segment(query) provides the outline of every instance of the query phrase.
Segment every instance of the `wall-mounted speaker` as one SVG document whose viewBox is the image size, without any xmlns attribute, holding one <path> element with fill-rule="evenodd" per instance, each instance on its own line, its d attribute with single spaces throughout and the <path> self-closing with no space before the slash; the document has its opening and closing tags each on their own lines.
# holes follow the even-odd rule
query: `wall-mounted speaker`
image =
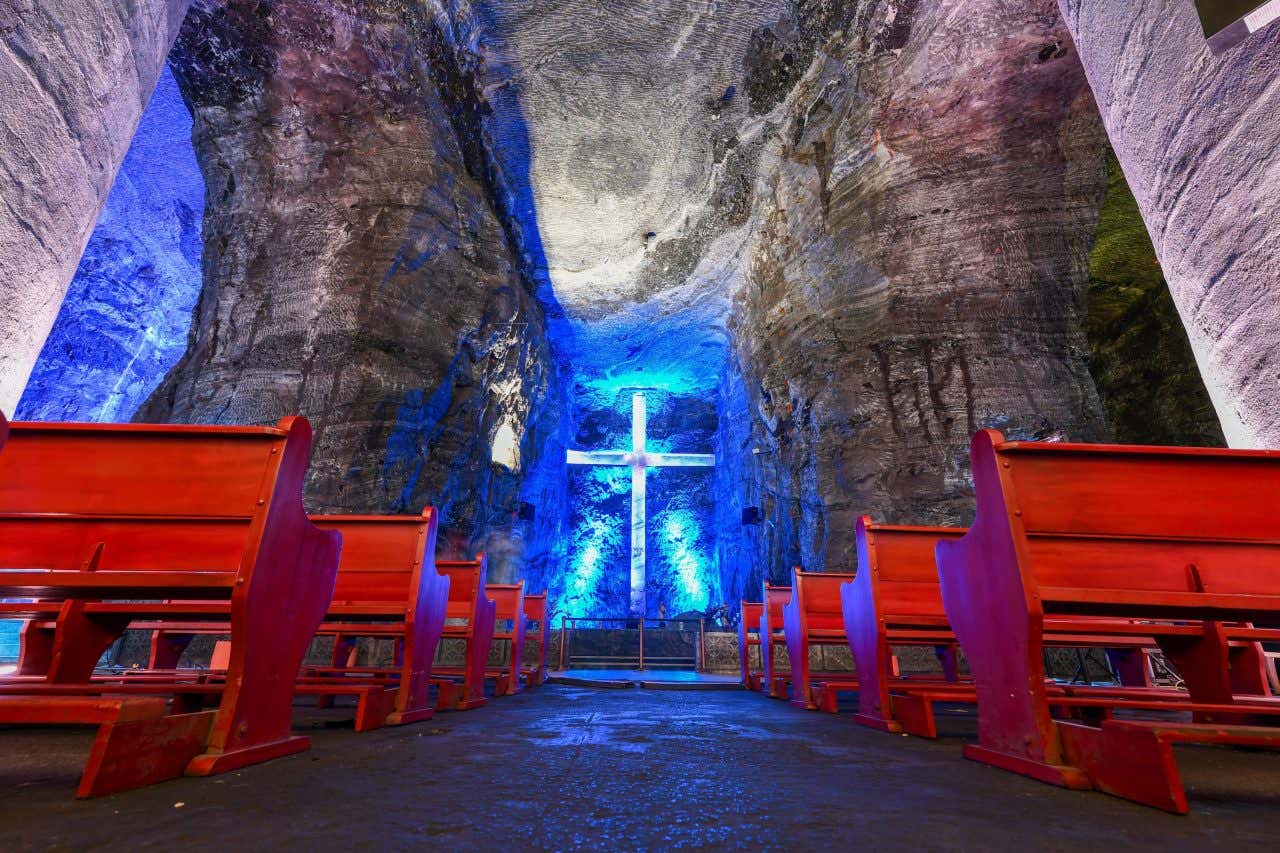
<svg viewBox="0 0 1280 853">
<path fill-rule="evenodd" d="M 532 521 L 535 519 L 536 509 L 534 505 L 523 501 L 519 505 L 517 515 L 519 520 L 524 521 Z"/>
<path fill-rule="evenodd" d="M 760 507 L 756 506 L 748 506 L 743 508 L 742 513 L 742 525 L 755 525 L 761 523 L 762 517 Z"/>
</svg>

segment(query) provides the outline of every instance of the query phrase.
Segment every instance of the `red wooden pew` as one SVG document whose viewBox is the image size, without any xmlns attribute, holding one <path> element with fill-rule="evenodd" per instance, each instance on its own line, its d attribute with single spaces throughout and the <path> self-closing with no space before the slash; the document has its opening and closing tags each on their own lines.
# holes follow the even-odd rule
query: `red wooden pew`
<svg viewBox="0 0 1280 853">
<path fill-rule="evenodd" d="M 854 719 L 866 726 L 894 732 L 906 731 L 920 736 L 936 737 L 932 701 L 974 701 L 972 684 L 960 684 L 957 666 L 956 641 L 944 612 L 933 549 L 939 540 L 959 538 L 963 529 L 878 525 L 865 515 L 858 520 L 856 534 L 859 566 L 854 579 L 841 587 L 842 609 L 849 646 L 855 661 L 859 684 L 859 710 Z M 900 679 L 893 655 L 892 645 L 933 645 L 943 669 L 943 679 Z"/>
<path fill-rule="evenodd" d="M 436 561 L 437 569 L 450 578 L 449 598 L 444 638 L 464 640 L 465 646 L 463 667 L 436 667 L 436 674 L 451 676 L 432 679 L 438 688 L 437 710 L 464 710 L 485 706 L 484 683 L 486 666 L 493 636 L 496 610 L 495 602 L 486 596 L 484 580 L 488 568 L 482 553 L 475 561 Z"/>
<path fill-rule="evenodd" d="M 829 675 L 825 691 L 833 700 L 836 688 L 858 689 L 857 682 L 851 673 L 814 673 L 810 671 L 809 647 L 830 645 L 847 646 L 840 591 L 841 584 L 853 580 L 853 574 L 807 572 L 796 568 L 792 575 L 792 597 L 783 609 L 784 633 L 791 670 L 791 704 L 813 710 L 819 707 L 811 688 L 815 677 Z M 834 711 L 833 705 L 828 705 L 827 710 Z"/>
<path fill-rule="evenodd" d="M 308 672 L 300 681 L 297 692 L 306 695 L 339 696 L 356 688 L 361 703 L 357 710 L 356 731 L 366 731 L 385 725 L 402 725 L 431 718 L 433 710 L 429 697 L 432 662 L 444 628 L 450 580 L 435 570 L 434 559 L 438 514 L 429 506 L 418 516 L 312 516 L 317 526 L 342 532 L 344 548 L 333 599 L 317 635 L 334 637 L 333 670 Z M 395 668 L 391 672 L 371 670 L 362 672 L 354 666 L 355 641 L 360 637 L 392 638 L 395 646 Z M 366 687 L 360 683 L 378 675 L 384 676 L 382 687 Z"/>
<path fill-rule="evenodd" d="M 320 697 L 321 707 L 327 707 L 335 695 L 358 696 L 355 724 L 357 732 L 429 719 L 434 711 L 429 698 L 431 665 L 444 623 L 449 581 L 433 569 L 438 515 L 430 506 L 419 516 L 316 515 L 310 519 L 319 529 L 339 531 L 344 544 L 332 600 L 316 636 L 333 636 L 334 644 L 331 667 L 307 667 L 299 677 L 296 693 Z M 228 633 L 229 625 L 210 622 L 145 621 L 132 623 L 131 629 L 152 631 L 150 671 L 175 671 L 183 653 L 195 635 Z M 355 667 L 356 644 L 359 637 L 387 638 L 395 642 L 396 665 L 391 670 Z"/>
<path fill-rule="evenodd" d="M 510 659 L 507 665 L 498 669 L 489 669 L 487 674 L 495 678 L 496 682 L 495 696 L 513 695 L 521 691 L 521 669 L 526 629 L 523 595 L 524 581 L 513 584 L 485 584 L 486 595 L 495 602 L 495 623 L 503 623 L 503 628 L 494 627 L 493 642 L 505 642 L 509 645 Z"/>
<path fill-rule="evenodd" d="M 305 652 L 331 598 L 341 545 L 339 533 L 316 529 L 302 510 L 301 493 L 311 451 L 311 431 L 305 418 L 285 418 L 276 428 L 13 423 L 0 462 L 0 597 L 42 599 L 38 604 L 0 603 L 0 616 L 44 618 L 57 605 L 56 630 L 50 633 L 44 676 L 7 680 L 0 687 L 0 723 L 80 723 L 100 726 L 78 790 L 80 796 L 101 795 L 182 775 L 209 775 L 307 749 L 310 740 L 291 734 L 292 685 Z M 94 668 L 106 648 L 137 618 L 226 620 L 230 600 L 231 652 L 224 685 L 140 684 L 141 691 L 93 681 Z M 217 710 L 171 713 L 163 696 L 146 693 L 218 699 Z"/>
<path fill-rule="evenodd" d="M 545 683 L 548 674 L 547 665 L 547 658 L 550 636 L 550 620 L 547 610 L 547 592 L 524 595 L 524 609 L 526 629 L 525 643 L 537 642 L 538 652 L 537 662 L 532 666 L 524 666 L 523 671 L 527 687 L 536 687 Z"/>
<path fill-rule="evenodd" d="M 965 747 L 967 757 L 1067 787 L 1094 787 L 1168 811 L 1185 812 L 1188 808 L 1171 745 L 1186 742 L 1280 747 L 1280 727 L 1259 724 L 1280 710 L 1268 696 L 1257 640 L 1276 638 L 1278 631 L 1249 627 L 1254 622 L 1280 618 L 1280 521 L 1271 498 L 1280 493 L 1280 452 L 1006 442 L 997 431 L 977 432 L 971 450 L 978 506 L 976 523 L 961 540 L 936 546 L 945 609 L 973 671 L 979 706 L 980 744 Z M 1046 617 L 1145 619 L 1129 629 L 1152 635 L 1186 680 L 1196 723 L 1172 723 L 1165 720 L 1106 719 L 1098 726 L 1052 719 L 1042 663 Z M 1074 709 L 1121 707 L 1132 713 L 1169 707 L 1157 701 L 1053 700 Z"/>
<path fill-rule="evenodd" d="M 750 661 L 750 652 L 752 648 L 761 650 L 761 619 L 764 607 L 762 603 L 742 601 L 738 643 L 743 687 L 749 690 L 759 692 L 763 669 L 752 669 Z"/>
<path fill-rule="evenodd" d="M 938 736 L 933 710 L 934 702 L 976 702 L 972 680 L 959 678 L 956 638 L 943 607 L 934 550 L 939 541 L 958 540 L 967 531 L 951 527 L 909 527 L 876 523 L 864 515 L 857 523 L 858 571 L 854 580 L 841 588 L 846 631 L 860 677 L 857 721 L 872 728 L 933 738 Z M 1059 617 L 1045 622 L 1045 645 L 1103 647 L 1120 676 L 1121 684 L 1128 687 L 1150 686 L 1144 649 L 1155 646 L 1155 638 L 1129 633 L 1132 623 L 1114 624 L 1116 620 L 1066 619 Z M 942 669 L 942 678 L 919 676 L 904 678 L 898 673 L 892 646 L 932 646 Z M 1124 697 L 1129 692 L 1119 689 L 1052 685 L 1055 695 Z M 1093 633 L 1112 629 L 1112 635 Z"/>
<path fill-rule="evenodd" d="M 775 652 L 777 643 L 785 643 L 783 608 L 791 600 L 792 588 L 774 586 L 766 582 L 763 589 L 763 599 L 759 633 L 761 645 L 762 673 L 761 690 L 771 698 L 787 699 L 787 685 L 791 675 L 790 670 L 780 670 L 775 664 Z"/>
</svg>

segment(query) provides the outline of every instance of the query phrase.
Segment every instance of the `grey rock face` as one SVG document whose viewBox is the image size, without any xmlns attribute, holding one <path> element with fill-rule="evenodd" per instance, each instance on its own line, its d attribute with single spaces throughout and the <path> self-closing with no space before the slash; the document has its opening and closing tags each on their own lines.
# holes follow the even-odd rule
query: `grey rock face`
<svg viewBox="0 0 1280 853">
<path fill-rule="evenodd" d="M 557 523 L 564 492 L 535 467 L 543 457 L 557 458 L 561 382 L 548 351 L 542 309 L 526 288 L 517 255 L 492 199 L 498 197 L 478 123 L 477 89 L 436 10 L 411 2 L 359 3 L 283 0 L 268 8 L 251 0 L 196 4 L 175 49 L 172 64 L 195 115 L 195 146 L 207 186 L 203 285 L 187 354 L 140 413 L 139 419 L 219 423 L 269 423 L 290 412 L 310 416 L 317 436 L 306 500 L 313 511 L 416 511 L 428 502 L 440 508 L 445 524 L 443 551 L 456 552 L 490 548 L 496 581 Z M 521 496 L 543 503 L 535 528 L 513 521 Z"/>
<path fill-rule="evenodd" d="M 742 243 L 758 140 L 749 128 L 757 123 L 744 90 L 746 52 L 753 33 L 782 14 L 787 0 L 663 0 L 641 4 L 611 0 L 507 0 L 481 3 L 481 39 L 487 60 L 486 87 L 494 106 L 493 131 L 510 169 L 527 172 L 530 188 L 525 215 L 536 217 L 553 298 L 564 314 L 556 329 L 557 343 L 586 393 L 602 388 L 600 399 L 580 398 L 586 407 L 606 407 L 619 386 L 650 386 L 677 393 L 710 393 L 725 355 L 724 321 L 732 288 L 726 280 L 727 261 Z"/>
<path fill-rule="evenodd" d="M 994 426 L 1017 438 L 1100 440 L 1106 436 L 1081 331 L 1089 251 L 1105 180 L 1100 124 L 1069 36 L 1053 2 L 927 0 L 917 3 L 860 4 L 817 52 L 813 65 L 786 98 L 775 157 L 761 175 L 753 246 L 732 317 L 733 361 L 723 383 L 721 493 L 734 495 L 723 521 L 722 569 L 749 590 L 764 576 L 781 581 L 792 563 L 835 570 L 854 564 L 854 522 L 860 513 L 897 523 L 967 523 L 972 514 L 967 448 L 974 429 Z M 730 522 L 737 503 L 762 506 L 766 523 L 746 530 Z"/>
<path fill-rule="evenodd" d="M 16 414 L 21 420 L 127 422 L 185 351 L 193 308 L 201 286 L 200 264 L 204 187 L 191 144 L 191 118 L 170 72 L 161 77 L 114 184 L 53 327 L 28 382 Z"/>
<path fill-rule="evenodd" d="M 1280 28 L 1273 26 L 1219 57 L 1210 56 L 1192 4 L 1169 0 L 1139 4 L 1119 4 L 1062 0 L 1061 7 L 1078 46 L 1111 141 L 1140 207 L 1228 442 L 1237 447 L 1280 447 L 1280 417 L 1274 403 L 1280 384 L 1280 306 L 1275 297 L 1275 259 L 1280 253 L 1280 184 L 1275 179 L 1280 153 L 1275 143 L 1280 113 Z"/>
<path fill-rule="evenodd" d="M 0 409 L 12 414 L 62 301 L 189 4 L 189 0 L 8 0 L 0 5 L 0 126 L 5 129 L 0 141 L 0 321 Z"/>
</svg>

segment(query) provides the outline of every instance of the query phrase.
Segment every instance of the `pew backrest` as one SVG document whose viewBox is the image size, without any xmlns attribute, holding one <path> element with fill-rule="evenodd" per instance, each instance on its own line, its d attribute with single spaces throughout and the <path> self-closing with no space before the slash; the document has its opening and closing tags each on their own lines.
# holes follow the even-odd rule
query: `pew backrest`
<svg viewBox="0 0 1280 853">
<path fill-rule="evenodd" d="M 333 598 L 334 606 L 376 603 L 409 605 L 412 591 L 419 589 L 425 573 L 432 575 L 431 582 L 438 578 L 434 563 L 434 551 L 438 517 L 434 507 L 426 507 L 419 516 L 312 515 L 311 520 L 319 529 L 340 531 L 344 543 Z"/>
<path fill-rule="evenodd" d="M 845 628 L 840 588 L 843 584 L 854 580 L 853 573 L 809 572 L 798 569 L 793 569 L 792 582 L 793 595 L 789 605 L 799 616 L 799 625 L 803 631 L 837 631 L 843 633 Z"/>
<path fill-rule="evenodd" d="M 275 427 L 12 423 L 0 463 L 0 596 L 60 597 L 83 594 L 99 598 L 232 598 L 232 591 L 248 587 L 258 565 L 307 550 L 316 532 L 302 510 L 300 495 L 310 456 L 310 427 L 304 418 L 285 418 Z M 338 547 L 336 534 L 324 535 L 325 547 Z M 42 589 L 35 575 L 44 572 L 50 585 Z M 138 582 L 124 586 L 126 576 Z"/>
<path fill-rule="evenodd" d="M 523 602 L 525 617 L 528 623 L 538 623 L 540 632 L 544 628 L 547 621 L 547 592 L 525 595 Z"/>
<path fill-rule="evenodd" d="M 993 429 L 976 433 L 972 446 L 979 524 L 1004 524 L 1026 594 L 1049 611 L 1086 615 L 1157 616 L 1162 618 L 1246 620 L 1280 610 L 1280 569 L 1280 452 L 1022 442 L 1009 442 Z"/>
<path fill-rule="evenodd" d="M 485 591 L 487 597 L 495 602 L 495 620 L 509 622 L 514 626 L 520 625 L 523 620 L 523 597 L 524 581 L 522 580 L 514 584 L 485 584 Z"/>
<path fill-rule="evenodd" d="M 446 618 L 452 620 L 467 620 L 467 634 L 472 633 L 475 627 L 475 615 L 485 608 L 494 608 L 494 603 L 485 595 L 485 577 L 487 573 L 487 557 L 482 553 L 474 560 L 466 561 L 452 560 L 436 560 L 437 571 L 450 578 L 450 587 Z"/>
<path fill-rule="evenodd" d="M 925 527 L 879 524 L 866 515 L 859 519 L 856 529 L 858 568 L 853 584 L 866 584 L 870 599 L 879 618 L 897 622 L 937 620 L 945 623 L 946 618 L 935 558 L 935 547 L 940 540 L 959 540 L 967 531 L 963 528 Z"/>
</svg>

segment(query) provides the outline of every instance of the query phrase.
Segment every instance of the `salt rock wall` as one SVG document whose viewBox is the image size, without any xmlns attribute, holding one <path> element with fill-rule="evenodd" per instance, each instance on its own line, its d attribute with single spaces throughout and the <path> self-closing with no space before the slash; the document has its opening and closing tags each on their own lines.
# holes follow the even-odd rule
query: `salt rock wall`
<svg viewBox="0 0 1280 853">
<path fill-rule="evenodd" d="M 13 412 L 56 317 L 65 294 L 185 14 L 189 0 L 9 0 L 0 5 L 0 128 L 0 275 L 0 340 L 0 411 Z"/>
<path fill-rule="evenodd" d="M 558 310 L 555 326 L 557 348 L 573 366 L 580 408 L 606 408 L 618 387 L 639 386 L 686 394 L 711 394 L 726 351 L 723 321 L 732 289 L 725 280 L 728 261 L 742 243 L 758 146 L 750 125 L 758 125 L 745 94 L 743 58 L 755 29 L 777 18 L 787 0 L 656 0 L 640 4 L 623 0 L 489 0 L 475 3 L 486 64 L 486 91 L 495 107 L 491 124 L 505 164 L 529 176 L 526 212 L 539 232 L 548 283 Z"/>
<path fill-rule="evenodd" d="M 1185 330 L 1134 198 L 1113 153 L 1108 155 L 1108 187 L 1090 260 L 1086 330 L 1091 352 L 1091 367 L 1113 440 L 1122 443 L 1186 446 L 1223 446 L 1226 441 L 1200 374 Z"/>
<path fill-rule="evenodd" d="M 26 388 L 16 413 L 23 420 L 127 422 L 185 351 L 192 313 L 201 285 L 200 261 L 204 187 L 191 143 L 191 117 L 171 73 L 166 69 L 146 110 Z"/>
<path fill-rule="evenodd" d="M 507 229 L 478 117 L 485 109 L 447 10 L 416 2 L 230 1 L 195 4 L 170 59 L 195 119 L 195 150 L 207 185 L 202 290 L 188 352 L 138 415 L 142 420 L 225 423 L 267 423 L 296 412 L 312 419 L 316 441 L 306 500 L 312 511 L 413 512 L 434 503 L 443 513 L 442 552 L 490 551 L 492 581 L 511 577 L 530 555 L 546 557 L 563 493 L 539 462 L 560 444 L 561 383 L 545 337 L 545 318 L 522 273 L 518 238 Z M 520 499 L 541 504 L 534 523 L 516 520 Z"/>
<path fill-rule="evenodd" d="M 921 0 L 848 4 L 805 4 L 757 40 L 766 56 L 803 59 L 807 45 L 816 45 L 791 88 L 772 63 L 760 62 L 759 108 L 780 99 L 775 153 L 757 184 L 755 241 L 730 320 L 735 343 L 730 368 L 721 383 L 724 454 L 735 464 L 719 468 L 722 492 L 763 509 L 763 525 L 729 530 L 720 550 L 727 583 L 751 591 L 763 576 L 782 580 L 791 564 L 836 570 L 855 564 L 854 525 L 861 513 L 897 523 L 967 524 L 973 512 L 967 449 L 973 430 L 993 426 L 1012 438 L 1101 440 L 1106 436 L 1083 330 L 1089 252 L 1105 184 L 1101 127 L 1070 36 L 1051 0 Z"/>
<path fill-rule="evenodd" d="M 1280 107 L 1280 27 L 1272 26 L 1217 58 L 1209 55 L 1193 4 L 1174 0 L 1121 4 L 1061 0 L 1063 12 L 1076 41 L 1109 136 L 1141 210 L 1228 442 L 1237 447 L 1280 447 L 1280 416 L 1274 403 L 1280 386 L 1280 309 L 1274 296 L 1275 258 L 1280 255 L 1280 185 L 1274 180 L 1280 157 L 1274 142 Z"/>
</svg>

